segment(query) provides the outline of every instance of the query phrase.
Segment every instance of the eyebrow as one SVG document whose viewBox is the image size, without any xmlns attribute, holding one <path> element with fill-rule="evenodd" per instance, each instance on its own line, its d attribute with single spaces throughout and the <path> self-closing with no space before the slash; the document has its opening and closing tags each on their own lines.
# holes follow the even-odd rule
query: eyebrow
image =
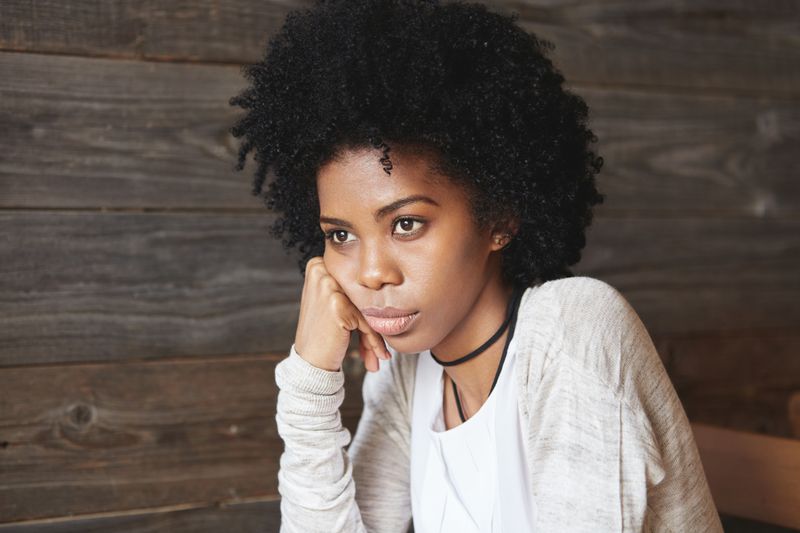
<svg viewBox="0 0 800 533">
<path fill-rule="evenodd" d="M 407 205 L 418 202 L 423 202 L 438 206 L 440 205 L 430 197 L 423 195 L 413 195 L 411 196 L 399 199 L 375 211 L 373 215 L 376 221 L 380 221 L 384 217 L 390 213 L 395 211 Z M 342 219 L 323 216 L 319 218 L 320 223 L 326 223 L 348 227 L 353 227 L 350 223 Z"/>
</svg>

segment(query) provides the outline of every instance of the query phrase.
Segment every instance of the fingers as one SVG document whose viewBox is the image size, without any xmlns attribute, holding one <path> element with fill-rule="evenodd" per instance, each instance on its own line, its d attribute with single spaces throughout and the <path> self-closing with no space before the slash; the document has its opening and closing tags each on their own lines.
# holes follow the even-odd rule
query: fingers
<svg viewBox="0 0 800 533">
<path fill-rule="evenodd" d="M 391 355 L 386 348 L 383 338 L 369 326 L 365 319 L 358 309 L 355 309 L 356 316 L 358 323 L 359 334 L 362 340 L 367 347 L 372 352 L 372 356 L 375 361 L 376 371 L 378 366 L 378 358 L 386 360 L 390 359 Z"/>
<path fill-rule="evenodd" d="M 359 348 L 360 354 L 364 362 L 365 368 L 369 371 L 377 371 L 379 368 L 379 362 L 373 350 L 369 348 L 365 341 L 365 336 L 358 332 L 359 342 Z"/>
</svg>

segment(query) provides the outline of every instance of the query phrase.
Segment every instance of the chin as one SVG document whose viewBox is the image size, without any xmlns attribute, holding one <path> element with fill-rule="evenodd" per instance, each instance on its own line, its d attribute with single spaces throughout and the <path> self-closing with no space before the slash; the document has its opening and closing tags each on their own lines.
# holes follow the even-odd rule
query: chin
<svg viewBox="0 0 800 533">
<path fill-rule="evenodd" d="M 401 335 L 392 337 L 386 336 L 382 336 L 387 345 L 397 352 L 400 353 L 407 353 L 409 354 L 422 352 L 430 348 L 430 344 L 423 342 L 414 338 L 413 334 L 409 334 L 406 339 Z"/>
</svg>

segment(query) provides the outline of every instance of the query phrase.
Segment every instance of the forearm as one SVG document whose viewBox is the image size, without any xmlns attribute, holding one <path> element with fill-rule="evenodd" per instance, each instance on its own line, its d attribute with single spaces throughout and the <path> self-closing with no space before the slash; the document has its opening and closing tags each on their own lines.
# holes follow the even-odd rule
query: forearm
<svg viewBox="0 0 800 533">
<path fill-rule="evenodd" d="M 303 359 L 292 346 L 289 356 L 276 366 L 275 379 L 279 389 L 277 403 L 277 429 L 285 445 L 278 474 L 278 488 L 281 498 L 281 532 L 365 532 L 355 497 L 355 486 L 352 475 L 352 465 L 345 449 L 351 438 L 350 432 L 342 426 L 339 408 L 344 398 L 344 375 L 342 371 L 332 372 L 318 368 Z"/>
</svg>

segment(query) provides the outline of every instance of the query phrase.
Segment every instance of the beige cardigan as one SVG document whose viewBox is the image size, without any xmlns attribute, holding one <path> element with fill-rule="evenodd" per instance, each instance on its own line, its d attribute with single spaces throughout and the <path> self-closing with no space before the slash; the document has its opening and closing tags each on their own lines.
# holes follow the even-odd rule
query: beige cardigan
<svg viewBox="0 0 800 533">
<path fill-rule="evenodd" d="M 650 337 L 634 309 L 614 287 L 598 279 L 580 276 L 550 281 L 527 288 L 520 303 L 515 336 L 518 340 L 516 389 L 527 436 L 528 473 L 537 509 L 536 532 L 722 532 L 721 523 L 713 502 L 688 419 Z M 418 354 L 393 354 L 391 361 L 381 361 L 380 371 L 366 374 L 363 385 L 364 409 L 354 436 L 341 425 L 339 408 L 344 398 L 344 374 L 314 367 L 299 356 L 292 345 L 289 356 L 277 365 L 275 376 L 279 390 L 276 416 L 278 431 L 285 444 L 278 475 L 283 532 L 348 532 L 405 533 L 411 524 L 410 471 L 410 416 Z"/>
</svg>

